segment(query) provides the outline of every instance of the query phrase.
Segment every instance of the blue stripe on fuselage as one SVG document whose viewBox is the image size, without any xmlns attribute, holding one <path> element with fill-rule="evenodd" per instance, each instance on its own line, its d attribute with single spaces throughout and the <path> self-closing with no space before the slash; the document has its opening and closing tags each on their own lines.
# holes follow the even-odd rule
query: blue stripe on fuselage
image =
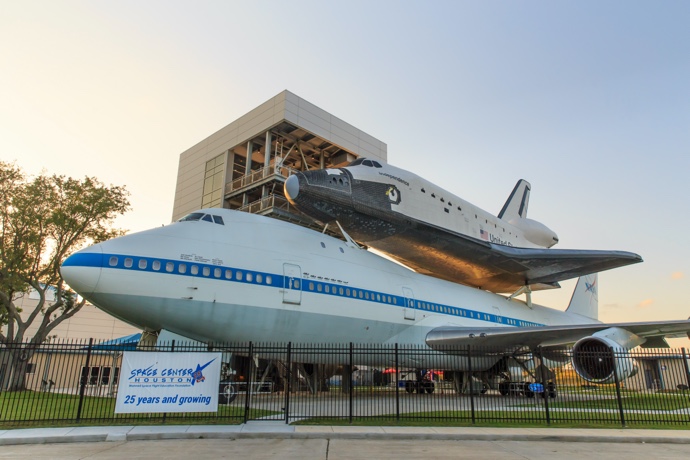
<svg viewBox="0 0 690 460">
<path fill-rule="evenodd" d="M 225 266 L 190 261 L 111 254 L 82 252 L 74 254 L 65 260 L 63 266 L 97 267 L 105 269 L 117 269 L 202 278 L 212 280 L 250 284 L 283 289 L 287 277 L 278 274 Z M 413 301 L 414 309 L 427 312 L 494 323 L 506 326 L 524 327 L 533 326 L 543 326 L 543 324 L 457 307 L 420 300 L 414 300 L 401 296 L 357 288 L 337 283 L 329 283 L 312 279 L 299 278 L 301 286 L 295 289 L 303 292 L 349 298 L 355 300 L 364 301 L 405 308 L 410 308 L 409 302 Z M 180 273 L 180 265 L 185 265 L 186 273 Z M 192 273 L 192 266 L 198 267 L 198 273 Z M 142 260 L 146 262 L 144 268 L 139 268 Z M 204 276 L 204 268 L 208 268 L 209 274 Z M 226 277 L 227 271 L 231 271 L 231 278 Z M 237 279 L 237 273 L 242 273 L 241 279 Z M 154 269 L 154 262 L 158 263 L 158 269 Z M 220 270 L 220 276 L 216 276 L 216 269 Z M 251 275 L 251 281 L 247 280 L 247 275 Z"/>
</svg>

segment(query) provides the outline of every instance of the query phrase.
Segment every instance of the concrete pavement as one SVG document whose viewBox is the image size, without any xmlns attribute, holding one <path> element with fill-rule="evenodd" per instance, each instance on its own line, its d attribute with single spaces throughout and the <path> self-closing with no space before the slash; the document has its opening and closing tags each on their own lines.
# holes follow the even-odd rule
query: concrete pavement
<svg viewBox="0 0 690 460">
<path fill-rule="evenodd" d="M 690 444 L 690 430 L 594 429 L 546 428 L 495 428 L 473 427 L 408 427 L 386 426 L 323 426 L 287 425 L 281 422 L 267 421 L 259 421 L 238 425 L 172 425 L 150 426 L 107 426 L 40 428 L 0 430 L 0 445 L 93 442 L 118 442 L 159 440 L 222 439 L 240 440 L 245 439 L 340 440 L 455 441 L 518 441 L 543 442 L 625 443 Z"/>
</svg>

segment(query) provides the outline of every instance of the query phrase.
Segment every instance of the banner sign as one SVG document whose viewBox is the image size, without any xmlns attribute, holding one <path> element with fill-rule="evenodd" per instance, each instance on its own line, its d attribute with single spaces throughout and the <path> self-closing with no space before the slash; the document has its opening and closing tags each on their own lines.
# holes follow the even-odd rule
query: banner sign
<svg viewBox="0 0 690 460">
<path fill-rule="evenodd" d="M 116 401 L 115 413 L 206 412 L 217 412 L 219 385 L 221 366 L 221 352 L 142 352 L 124 351 Z"/>
</svg>

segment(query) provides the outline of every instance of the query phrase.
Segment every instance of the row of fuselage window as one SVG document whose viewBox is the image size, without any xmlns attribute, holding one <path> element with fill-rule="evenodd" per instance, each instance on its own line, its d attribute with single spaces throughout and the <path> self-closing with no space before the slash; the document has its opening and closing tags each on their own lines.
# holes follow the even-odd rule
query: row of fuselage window
<svg viewBox="0 0 690 460">
<path fill-rule="evenodd" d="M 200 275 L 220 279 L 254 282 L 260 284 L 273 285 L 273 277 L 270 275 L 264 275 L 260 273 L 246 272 L 238 270 L 224 269 L 217 267 L 201 266 L 180 262 L 176 263 L 171 261 L 163 262 L 156 260 L 149 261 L 148 259 L 140 258 L 137 263 L 138 270 L 147 270 L 150 262 L 152 271 L 163 271 L 168 273 L 187 274 L 188 270 L 191 275 Z M 133 268 L 134 264 L 134 259 L 130 257 L 124 257 L 124 268 Z M 109 266 L 116 267 L 120 259 L 116 256 L 111 256 L 109 260 Z"/>
<path fill-rule="evenodd" d="M 152 271 L 163 271 L 168 273 L 187 274 L 187 269 L 191 275 L 200 275 L 211 278 L 251 282 L 259 284 L 273 285 L 273 277 L 269 275 L 264 275 L 260 273 L 246 272 L 239 270 L 223 269 L 219 267 L 200 266 L 193 264 L 189 265 L 181 262 L 176 263 L 171 261 L 164 262 L 139 258 L 137 262 L 137 268 L 141 270 L 147 270 L 150 264 Z M 306 281 L 304 287 L 306 291 L 356 298 L 394 305 L 398 305 L 398 298 L 394 296 L 340 286 L 334 286 L 323 282 Z M 420 310 L 465 317 L 475 319 L 496 322 L 516 326 L 537 326 L 538 324 L 524 321 L 520 321 L 509 318 L 493 318 L 491 314 L 464 310 L 464 309 L 408 299 L 410 306 L 415 305 Z M 130 257 L 125 257 L 123 263 L 125 268 L 130 269 L 134 267 L 134 259 Z M 116 267 L 119 262 L 118 256 L 111 256 L 109 260 L 109 266 Z M 292 282 L 292 289 L 300 290 L 300 280 L 295 278 Z"/>
</svg>

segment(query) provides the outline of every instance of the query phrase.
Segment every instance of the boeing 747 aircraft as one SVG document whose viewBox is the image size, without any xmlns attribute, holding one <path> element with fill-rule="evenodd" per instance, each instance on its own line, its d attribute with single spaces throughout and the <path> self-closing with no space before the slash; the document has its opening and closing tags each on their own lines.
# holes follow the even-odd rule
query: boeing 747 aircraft
<svg viewBox="0 0 690 460">
<path fill-rule="evenodd" d="M 406 344 L 427 345 L 438 352 L 423 367 L 434 368 L 450 362 L 454 370 L 486 371 L 507 355 L 501 353 L 468 361 L 466 356 L 446 354 L 446 348 L 452 345 L 487 346 L 506 353 L 542 346 L 546 354 L 552 349 L 554 359 L 564 356 L 556 353 L 563 345 L 574 345 L 573 363 L 579 374 L 590 381 L 611 382 L 616 371 L 621 379 L 634 373 L 631 358 L 592 361 L 587 354 L 593 351 L 662 345 L 665 337 L 682 336 L 690 330 L 690 321 L 605 324 L 598 321 L 596 274 L 580 279 L 567 312 L 559 311 L 416 273 L 359 247 L 300 226 L 257 215 L 223 209 L 203 209 L 167 226 L 116 238 L 79 251 L 65 260 L 60 271 L 67 284 L 105 312 L 147 331 L 167 330 L 202 342 L 258 342 Z M 399 363 L 403 366 L 420 367 L 420 363 Z M 377 359 L 365 355 L 362 360 Z"/>
<path fill-rule="evenodd" d="M 325 224 L 337 221 L 355 240 L 379 251 L 421 273 L 494 292 L 511 293 L 521 290 L 534 290 L 558 287 L 560 281 L 643 261 L 638 254 L 620 251 L 574 250 L 549 249 L 559 241 L 557 235 L 542 223 L 526 218 L 531 186 L 525 179 L 519 181 L 498 216 L 494 216 L 413 173 L 376 160 L 359 159 L 343 168 L 299 172 L 289 177 L 285 184 L 285 195 L 299 210 Z"/>
</svg>

